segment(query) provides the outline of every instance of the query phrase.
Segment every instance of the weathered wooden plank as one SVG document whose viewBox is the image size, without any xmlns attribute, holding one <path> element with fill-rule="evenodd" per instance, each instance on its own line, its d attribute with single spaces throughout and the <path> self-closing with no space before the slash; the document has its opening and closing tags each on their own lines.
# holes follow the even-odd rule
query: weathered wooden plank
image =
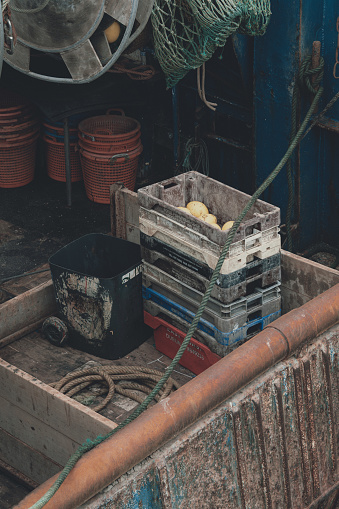
<svg viewBox="0 0 339 509">
<path fill-rule="evenodd" d="M 32 270 L 32 274 L 30 276 L 26 276 L 9 280 L 2 284 L 1 283 L 1 288 L 12 295 L 12 296 L 16 296 L 36 287 L 51 280 L 51 274 L 49 269 L 49 265 L 50 264 L 46 263 Z"/>
<path fill-rule="evenodd" d="M 310 374 L 312 390 L 312 401 L 313 407 L 316 461 L 318 466 L 318 479 L 320 492 L 323 492 L 331 486 L 336 481 L 336 464 L 337 458 L 335 440 L 334 442 L 335 428 L 338 424 L 334 420 L 333 410 L 332 389 L 329 382 L 328 371 L 328 354 L 326 350 L 327 345 L 323 344 L 323 348 L 315 349 L 310 356 Z M 338 403 L 338 399 L 334 403 Z"/>
<path fill-rule="evenodd" d="M 52 282 L 50 281 L 34 288 L 6 302 L 0 306 L 0 339 L 4 338 L 48 315 L 56 312 L 56 303 L 53 290 Z"/>
<path fill-rule="evenodd" d="M 254 396 L 250 399 L 239 404 L 239 422 L 241 429 L 237 429 L 240 434 L 238 461 L 242 481 L 244 502 L 245 507 L 250 507 L 253 503 L 253 507 L 265 507 L 267 492 L 264 488 L 265 482 L 263 468 L 260 451 L 256 417 L 256 411 L 255 406 L 258 406 L 258 398 Z M 242 456 L 241 452 L 245 453 Z"/>
<path fill-rule="evenodd" d="M 276 392 L 273 385 L 269 379 L 260 387 L 260 407 L 261 421 L 263 436 L 263 444 L 265 451 L 265 456 L 268 479 L 268 492 L 272 509 L 278 509 L 284 506 L 284 486 L 283 463 L 282 452 L 280 446 L 279 418 L 278 413 L 278 405 L 276 397 Z"/>
<path fill-rule="evenodd" d="M 40 328 L 44 321 L 45 318 L 39 320 L 9 335 L 2 339 L 0 339 L 0 348 L 2 348 L 10 344 L 28 334 Z"/>
<path fill-rule="evenodd" d="M 286 251 L 282 250 L 282 256 L 281 260 L 282 268 L 282 285 L 281 290 L 282 292 L 283 314 L 302 305 L 331 287 L 339 283 L 339 271 L 330 268 L 315 262 Z"/>
<path fill-rule="evenodd" d="M 136 244 L 140 244 L 140 231 L 139 226 L 136 226 L 130 223 L 126 223 L 126 238 L 127 240 Z"/>
<path fill-rule="evenodd" d="M 65 396 L 37 379 L 0 359 L 0 385 L 2 389 L 2 393 L 9 402 L 31 415 L 40 420 L 47 426 L 65 435 L 76 442 L 80 443 L 84 442 L 87 438 L 94 439 L 100 434 L 104 435 L 116 427 L 115 423 L 66 396 Z"/>
<path fill-rule="evenodd" d="M 0 406 L 1 410 L 0 417 L 0 427 L 35 450 L 43 454 L 57 463 L 61 465 L 65 465 L 70 456 L 76 451 L 81 443 L 72 440 L 62 433 L 56 430 L 39 419 L 18 407 L 4 397 L 0 396 Z"/>
<path fill-rule="evenodd" d="M 275 382 L 276 394 L 280 427 L 280 445 L 283 455 L 283 464 L 285 476 L 286 507 L 293 507 L 293 500 L 303 500 L 305 489 L 302 464 L 302 454 L 299 436 L 299 425 L 296 403 L 296 398 L 293 368 L 288 364 L 285 369 L 280 372 L 279 377 Z"/>
<path fill-rule="evenodd" d="M 137 193 L 136 193 L 125 188 L 120 184 L 113 184 L 110 189 L 111 195 L 111 231 L 114 236 L 125 239 L 138 244 L 140 243 L 139 218 L 139 206 Z"/>
<path fill-rule="evenodd" d="M 56 463 L 15 437 L 0 428 L 0 459 L 22 473 L 30 479 L 40 484 L 57 473 L 62 469 L 62 465 Z"/>
</svg>

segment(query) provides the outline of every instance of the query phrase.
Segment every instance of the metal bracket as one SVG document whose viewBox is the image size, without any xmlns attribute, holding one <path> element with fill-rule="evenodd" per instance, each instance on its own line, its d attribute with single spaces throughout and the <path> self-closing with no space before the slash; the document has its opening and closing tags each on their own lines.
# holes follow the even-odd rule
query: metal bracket
<svg viewBox="0 0 339 509">
<path fill-rule="evenodd" d="M 111 157 L 109 162 L 111 163 L 109 164 L 113 164 L 117 161 L 116 160 L 120 158 L 124 158 L 127 162 L 129 158 L 129 154 L 127 153 L 118 153 L 120 154 L 116 154 Z"/>
<path fill-rule="evenodd" d="M 14 40 L 13 27 L 8 15 L 6 14 L 4 18 L 4 42 L 6 47 L 6 51 L 9 55 L 13 55 L 14 49 Z"/>
</svg>

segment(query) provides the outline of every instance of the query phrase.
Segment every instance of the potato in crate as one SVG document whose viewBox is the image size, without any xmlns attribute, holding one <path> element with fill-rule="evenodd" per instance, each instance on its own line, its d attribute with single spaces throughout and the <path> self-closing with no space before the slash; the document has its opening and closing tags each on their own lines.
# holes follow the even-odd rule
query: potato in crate
<svg viewBox="0 0 339 509">
<path fill-rule="evenodd" d="M 242 192 L 199 173 L 193 171 L 185 173 L 162 182 L 147 186 L 138 190 L 138 198 L 140 206 L 144 209 L 166 217 L 170 221 L 183 225 L 187 230 L 191 230 L 203 235 L 213 242 L 222 247 L 225 243 L 229 232 L 229 228 L 223 231 L 209 222 L 211 219 L 210 215 L 215 216 L 216 222 L 220 227 L 231 221 L 235 220 L 246 205 L 251 197 Z M 238 230 L 232 242 L 235 243 L 250 236 L 280 225 L 280 209 L 261 200 L 257 200 L 245 217 Z M 192 202 L 200 202 L 207 208 L 201 207 L 202 216 L 196 217 L 200 213 L 195 211 L 193 206 L 191 207 L 192 212 L 185 207 Z M 151 222 L 150 217 L 144 218 Z"/>
<path fill-rule="evenodd" d="M 140 207 L 139 221 L 142 247 L 160 252 L 204 276 L 209 278 L 216 265 L 228 236 L 232 223 L 238 216 L 250 199 L 248 195 L 196 172 L 189 172 L 163 182 L 139 189 L 138 196 Z M 222 274 L 227 274 L 243 268 L 250 262 L 257 258 L 262 260 L 280 253 L 281 241 L 279 233 L 280 209 L 258 199 L 245 217 L 237 230 L 220 272 Z"/>
</svg>

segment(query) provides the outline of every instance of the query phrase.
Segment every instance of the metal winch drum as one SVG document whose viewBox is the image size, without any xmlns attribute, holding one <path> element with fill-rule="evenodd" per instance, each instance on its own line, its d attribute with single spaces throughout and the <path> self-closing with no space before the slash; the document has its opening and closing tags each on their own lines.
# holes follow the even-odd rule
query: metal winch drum
<svg viewBox="0 0 339 509">
<path fill-rule="evenodd" d="M 127 48 L 140 34 L 144 29 L 150 16 L 153 4 L 151 0 L 9 0 L 9 22 L 16 35 L 12 48 L 4 52 L 4 60 L 14 68 L 33 77 L 48 81 L 63 83 L 86 83 L 92 81 L 106 72 L 124 52 L 128 52 Z M 71 77 L 64 77 L 44 75 L 31 70 L 32 57 L 40 52 L 54 58 L 62 59 L 66 66 Z M 115 21 L 119 23 L 120 35 L 115 44 L 110 43 L 105 32 Z M 4 27 L 6 37 L 6 23 Z"/>
</svg>

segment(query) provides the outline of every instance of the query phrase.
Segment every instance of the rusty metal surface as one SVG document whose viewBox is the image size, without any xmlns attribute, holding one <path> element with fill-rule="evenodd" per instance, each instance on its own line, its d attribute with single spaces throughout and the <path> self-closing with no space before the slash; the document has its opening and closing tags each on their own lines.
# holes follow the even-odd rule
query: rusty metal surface
<svg viewBox="0 0 339 509">
<path fill-rule="evenodd" d="M 220 439 L 202 440 L 208 457 L 212 447 L 217 447 L 218 454 L 225 449 L 224 436 L 227 447 L 231 446 L 241 459 L 236 468 L 241 505 L 245 508 L 245 490 L 253 474 L 261 487 L 260 496 L 272 507 L 284 507 L 269 502 L 283 489 L 285 507 L 291 507 L 292 500 L 311 501 L 318 496 L 324 485 L 332 482 L 337 468 L 335 430 L 334 423 L 338 421 L 337 409 L 338 383 L 335 370 L 338 335 L 336 331 L 324 342 L 330 346 L 325 352 L 318 348 L 311 354 L 305 345 L 308 361 L 294 365 L 294 359 L 288 360 L 281 377 L 270 377 L 266 397 L 257 384 L 253 399 L 249 403 L 232 405 L 232 417 L 218 427 L 212 422 L 213 436 Z M 46 508 L 74 508 L 84 503 L 115 480 L 180 433 L 180 448 L 188 435 L 184 430 L 197 420 L 201 430 L 207 431 L 203 417 L 235 393 L 241 398 L 240 389 L 290 354 L 306 340 L 314 338 L 339 321 L 339 284 L 300 308 L 276 320 L 275 328 L 269 327 L 178 390 L 172 395 L 148 410 L 118 433 L 81 458 Z M 28 507 L 43 495 L 55 478 L 51 478 L 16 507 L 22 509 Z M 185 465 L 194 457 L 190 451 L 182 462 L 183 471 L 171 477 L 174 484 L 180 482 L 194 486 Z M 199 452 L 194 468 L 196 481 L 206 474 L 205 465 Z M 279 465 L 282 472 L 269 493 L 267 486 L 271 476 L 276 476 Z M 262 467 L 248 467 L 250 461 L 262 458 Z M 256 497 L 252 488 L 246 496 L 257 508 L 251 497 Z M 190 490 L 181 501 L 176 507 L 184 507 Z M 227 433 L 235 433 L 233 438 L 227 438 Z M 200 492 L 192 490 L 192 497 Z M 178 466 L 177 453 L 175 461 Z"/>
<path fill-rule="evenodd" d="M 317 121 L 317 126 L 327 130 L 338 134 L 339 132 L 339 121 L 328 117 L 322 116 L 318 122 Z"/>
<path fill-rule="evenodd" d="M 180 435 L 180 439 L 172 441 L 107 490 L 98 495 L 84 506 L 89 509 L 134 507 L 130 502 L 137 500 L 139 507 L 149 507 L 170 509 L 198 507 L 215 508 L 263 508 L 334 509 L 337 495 L 338 477 L 337 443 L 338 431 L 335 426 L 338 416 L 338 382 L 336 374 L 339 345 L 339 330 L 334 328 L 311 343 L 305 345 L 297 355 L 278 364 Z M 158 474 L 161 491 L 161 502 L 153 503 L 151 486 Z"/>
</svg>

